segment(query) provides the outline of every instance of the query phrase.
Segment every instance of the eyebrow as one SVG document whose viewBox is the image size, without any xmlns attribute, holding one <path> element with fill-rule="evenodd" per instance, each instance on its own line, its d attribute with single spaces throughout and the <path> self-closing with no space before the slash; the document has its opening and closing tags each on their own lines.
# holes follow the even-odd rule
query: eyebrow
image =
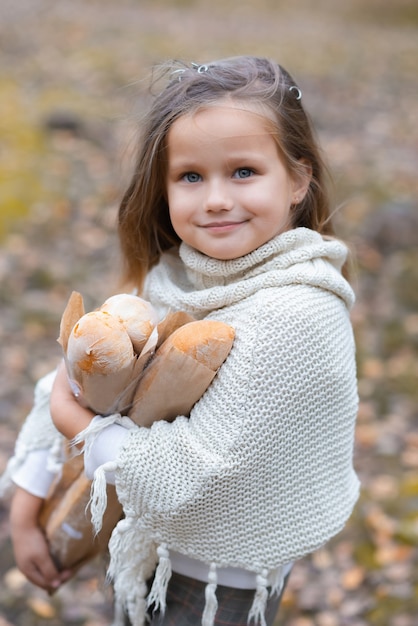
<svg viewBox="0 0 418 626">
<path fill-rule="evenodd" d="M 198 162 L 193 159 L 185 159 L 173 157 L 172 159 L 168 159 L 167 164 L 167 170 L 177 170 L 181 171 L 185 170 L 185 171 L 198 168 L 199 166 Z"/>
</svg>

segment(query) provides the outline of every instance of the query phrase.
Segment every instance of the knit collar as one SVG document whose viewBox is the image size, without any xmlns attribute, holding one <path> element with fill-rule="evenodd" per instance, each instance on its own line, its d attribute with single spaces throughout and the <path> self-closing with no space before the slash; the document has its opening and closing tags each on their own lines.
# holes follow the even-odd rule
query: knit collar
<svg viewBox="0 0 418 626">
<path fill-rule="evenodd" d="M 343 299 L 349 308 L 354 300 L 352 289 L 341 276 L 340 271 L 347 255 L 347 248 L 342 242 L 332 239 L 324 239 L 318 232 L 303 228 L 297 228 L 279 235 L 245 256 L 230 260 L 219 260 L 206 256 L 183 242 L 179 249 L 162 256 L 160 264 L 153 269 L 146 284 L 145 296 L 154 303 L 186 310 L 197 316 L 206 315 L 209 311 L 229 305 L 253 294 L 261 288 L 278 287 L 293 284 L 307 284 L 325 289 L 334 293 Z"/>
<path fill-rule="evenodd" d="M 326 258 L 336 269 L 340 270 L 346 258 L 347 252 L 346 248 L 341 242 L 334 240 L 325 240 L 318 232 L 304 228 L 297 228 L 278 235 L 247 255 L 231 260 L 218 260 L 203 254 L 184 243 L 180 245 L 179 255 L 185 266 L 187 276 L 195 289 L 208 288 L 218 285 L 224 285 L 243 280 L 252 278 L 271 269 L 284 270 L 296 264 L 316 258 Z"/>
</svg>

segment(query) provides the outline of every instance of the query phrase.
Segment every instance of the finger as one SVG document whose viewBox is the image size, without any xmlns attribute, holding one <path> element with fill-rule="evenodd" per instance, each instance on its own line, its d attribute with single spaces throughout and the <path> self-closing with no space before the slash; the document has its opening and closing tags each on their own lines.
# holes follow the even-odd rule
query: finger
<svg viewBox="0 0 418 626">
<path fill-rule="evenodd" d="M 61 583 L 62 584 L 63 584 L 68 581 L 68 580 L 74 576 L 76 570 L 74 569 L 68 569 L 60 572 L 59 575 Z"/>
<path fill-rule="evenodd" d="M 62 576 L 61 574 L 48 554 L 43 558 L 42 562 L 38 562 L 37 567 L 40 574 L 52 589 L 57 589 L 62 583 Z"/>
<path fill-rule="evenodd" d="M 24 570 L 22 569 L 23 572 L 29 581 L 35 585 L 47 591 L 48 591 L 52 588 L 50 580 L 46 579 L 43 573 L 35 563 L 29 563 Z"/>
<path fill-rule="evenodd" d="M 49 591 L 53 593 L 62 585 L 66 582 L 72 577 L 73 577 L 76 571 L 76 568 L 70 568 L 63 570 L 59 570 L 51 557 L 48 553 L 40 568 L 40 574 L 45 580 L 48 586 Z"/>
<path fill-rule="evenodd" d="M 60 574 L 49 553 L 46 543 L 39 542 L 37 546 L 37 551 L 31 555 L 25 565 L 24 563 L 22 569 L 31 582 L 45 589 L 56 589 L 61 585 Z"/>
<path fill-rule="evenodd" d="M 49 595 L 51 596 L 57 591 L 60 586 L 64 584 L 70 579 L 74 576 L 76 570 L 64 570 L 59 573 L 59 581 L 55 582 L 56 586 L 52 587 L 51 585 L 47 590 Z"/>
</svg>

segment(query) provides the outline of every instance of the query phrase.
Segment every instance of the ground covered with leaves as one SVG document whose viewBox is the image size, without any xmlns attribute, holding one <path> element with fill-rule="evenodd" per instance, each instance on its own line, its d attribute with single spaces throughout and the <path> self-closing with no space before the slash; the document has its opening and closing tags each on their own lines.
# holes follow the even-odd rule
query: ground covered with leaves
<svg viewBox="0 0 418 626">
<path fill-rule="evenodd" d="M 34 381 L 57 364 L 61 354 L 56 340 L 60 317 L 72 288 L 82 292 L 89 310 L 116 291 L 119 263 L 115 232 L 116 205 L 128 176 L 137 120 L 145 108 L 147 78 L 154 63 L 173 57 L 201 62 L 224 56 L 246 53 L 274 57 L 294 74 L 303 91 L 304 103 L 311 113 L 334 176 L 338 228 L 353 250 L 352 280 L 358 298 L 352 316 L 357 339 L 360 404 L 356 438 L 356 464 L 362 483 L 362 496 L 346 529 L 325 547 L 295 566 L 277 623 L 292 626 L 416 626 L 418 617 L 418 209 L 418 145 L 417 120 L 418 8 L 413 0 L 290 1 L 194 1 L 76 0 L 5 0 L 0 7 L 0 243 L 0 472 L 11 455 L 17 431 L 31 405 Z M 15 567 L 8 532 L 8 501 L 0 503 L 0 626 L 103 626 L 111 624 L 111 594 L 104 582 L 104 566 L 100 561 L 90 564 L 52 598 L 26 582 Z"/>
</svg>

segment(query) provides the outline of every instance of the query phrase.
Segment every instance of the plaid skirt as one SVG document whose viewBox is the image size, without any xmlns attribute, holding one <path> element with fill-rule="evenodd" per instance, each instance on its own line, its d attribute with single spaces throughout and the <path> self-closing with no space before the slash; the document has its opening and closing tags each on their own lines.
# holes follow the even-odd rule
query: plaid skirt
<svg viewBox="0 0 418 626">
<path fill-rule="evenodd" d="M 205 603 L 205 593 L 206 583 L 178 574 L 173 572 L 168 586 L 166 600 L 166 609 L 164 615 L 157 611 L 152 613 L 152 606 L 146 623 L 152 626 L 200 626 Z M 216 596 L 218 604 L 214 626 L 248 626 L 248 617 L 254 598 L 255 590 L 239 589 L 218 585 L 216 589 Z M 289 577 L 290 573 L 285 577 L 281 593 L 269 597 L 266 608 L 265 617 L 267 626 L 273 626 L 280 604 L 281 598 Z M 126 620 L 126 626 L 129 626 L 130 622 Z"/>
</svg>

